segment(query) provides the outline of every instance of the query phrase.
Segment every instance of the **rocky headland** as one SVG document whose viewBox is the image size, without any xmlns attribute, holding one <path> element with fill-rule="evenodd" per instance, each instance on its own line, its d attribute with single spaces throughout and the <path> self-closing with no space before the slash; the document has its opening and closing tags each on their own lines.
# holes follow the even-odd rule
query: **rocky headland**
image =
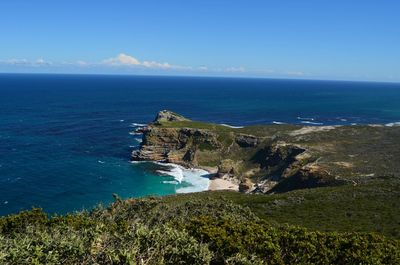
<svg viewBox="0 0 400 265">
<path fill-rule="evenodd" d="M 159 112 L 154 121 L 147 126 L 138 130 L 143 134 L 143 140 L 139 150 L 132 152 L 132 161 L 157 161 L 177 164 L 187 167 L 203 168 L 213 173 L 211 189 L 219 189 L 224 188 L 238 190 L 242 192 L 263 193 L 279 193 L 297 189 L 344 185 L 357 185 L 377 178 L 398 177 L 400 170 L 400 126 L 391 127 L 371 125 L 341 126 L 262 125 L 239 128 L 232 128 L 222 125 L 193 121 L 173 112 L 164 110 Z"/>
</svg>

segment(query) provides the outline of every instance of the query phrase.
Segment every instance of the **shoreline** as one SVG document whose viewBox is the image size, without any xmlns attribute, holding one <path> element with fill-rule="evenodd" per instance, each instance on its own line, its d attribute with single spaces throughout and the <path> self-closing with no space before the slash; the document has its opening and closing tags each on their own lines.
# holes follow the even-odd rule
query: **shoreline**
<svg viewBox="0 0 400 265">
<path fill-rule="evenodd" d="M 199 167 L 202 169 L 209 172 L 209 183 L 207 191 L 229 190 L 234 191 L 239 191 L 239 184 L 238 180 L 232 178 L 226 177 L 219 178 L 215 177 L 218 171 L 217 167 L 207 167 L 203 166 L 205 167 Z"/>
<path fill-rule="evenodd" d="M 154 161 L 130 161 L 133 162 L 147 162 L 154 163 L 158 165 L 174 168 L 180 168 L 189 171 L 198 171 L 202 170 L 208 173 L 203 175 L 198 175 L 198 177 L 202 177 L 206 175 L 208 180 L 208 184 L 207 188 L 199 191 L 192 191 L 194 192 L 213 191 L 226 190 L 235 191 L 239 192 L 239 181 L 235 179 L 225 176 L 218 178 L 214 177 L 217 173 L 217 167 L 209 167 L 205 166 L 193 167 L 189 167 L 179 164 L 166 162 Z M 184 181 L 184 174 L 182 171 L 182 178 L 178 181 L 175 177 L 172 169 L 170 172 L 162 170 L 160 170 L 157 172 L 174 177 L 178 182 Z M 175 194 L 183 193 L 187 193 L 185 192 L 178 192 Z"/>
</svg>

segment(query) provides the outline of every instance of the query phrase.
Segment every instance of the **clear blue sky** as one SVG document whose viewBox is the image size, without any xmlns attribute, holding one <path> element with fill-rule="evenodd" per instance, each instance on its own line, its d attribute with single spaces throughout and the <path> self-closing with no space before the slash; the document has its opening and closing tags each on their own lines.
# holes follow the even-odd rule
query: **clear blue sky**
<svg viewBox="0 0 400 265">
<path fill-rule="evenodd" d="M 399 81 L 400 81 L 400 0 L 211 0 L 148 0 L 144 1 L 124 0 L 0 0 L 0 72 L 111 73 L 257 76 L 267 77 Z"/>
</svg>

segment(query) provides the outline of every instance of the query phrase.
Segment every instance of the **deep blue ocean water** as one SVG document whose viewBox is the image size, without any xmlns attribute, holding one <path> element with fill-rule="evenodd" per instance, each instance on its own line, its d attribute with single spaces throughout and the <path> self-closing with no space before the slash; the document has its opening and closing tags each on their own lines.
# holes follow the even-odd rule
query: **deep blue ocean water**
<svg viewBox="0 0 400 265">
<path fill-rule="evenodd" d="M 0 216 L 37 206 L 51 213 L 63 213 L 83 209 L 89 209 L 99 203 L 107 204 L 112 201 L 112 192 L 124 198 L 155 194 L 162 195 L 175 193 L 177 189 L 189 184 L 178 185 L 167 183 L 174 178 L 157 174 L 153 164 L 133 164 L 129 162 L 131 151 L 138 146 L 141 137 L 129 134 L 134 128 L 133 123 L 146 123 L 152 120 L 159 110 L 168 109 L 197 120 L 234 125 L 267 124 L 278 122 L 321 125 L 338 124 L 392 123 L 400 121 L 400 84 L 327 81 L 315 81 L 178 77 L 99 76 L 69 75 L 22 75 L 0 74 Z"/>
</svg>

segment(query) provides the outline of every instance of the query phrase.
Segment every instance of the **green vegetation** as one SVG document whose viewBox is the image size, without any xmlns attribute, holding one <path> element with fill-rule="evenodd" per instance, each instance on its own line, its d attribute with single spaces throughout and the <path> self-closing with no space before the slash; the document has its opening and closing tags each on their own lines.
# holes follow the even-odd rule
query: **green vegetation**
<svg viewBox="0 0 400 265">
<path fill-rule="evenodd" d="M 0 218 L 0 264 L 205 264 L 386 264 L 398 264 L 400 260 L 399 223 L 399 183 L 388 181 L 384 184 L 375 183 L 379 188 L 375 189 L 372 183 L 355 187 L 347 186 L 303 190 L 275 195 L 254 195 L 231 192 L 209 192 L 138 199 L 121 200 L 117 198 L 115 203 L 108 208 L 99 207 L 89 212 L 81 212 L 64 216 L 49 217 L 40 210 L 35 209 L 6 217 Z"/>
</svg>

